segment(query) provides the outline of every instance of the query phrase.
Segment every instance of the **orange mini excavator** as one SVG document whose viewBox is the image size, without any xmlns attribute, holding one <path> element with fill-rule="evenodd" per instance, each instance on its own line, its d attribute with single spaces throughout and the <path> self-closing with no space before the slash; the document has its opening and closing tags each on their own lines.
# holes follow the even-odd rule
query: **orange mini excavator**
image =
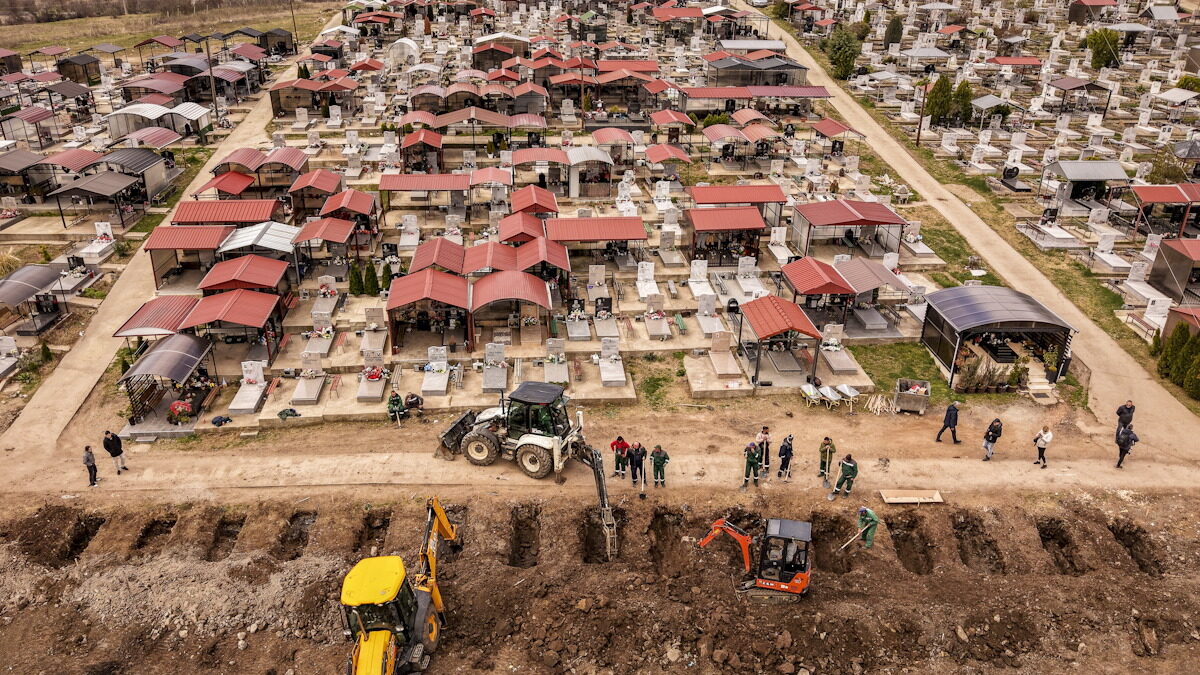
<svg viewBox="0 0 1200 675">
<path fill-rule="evenodd" d="M 767 519 L 766 531 L 761 543 L 757 569 L 752 579 L 747 579 L 738 590 L 757 598 L 768 599 L 797 598 L 807 592 L 810 583 L 811 565 L 811 526 L 809 522 L 781 519 Z M 708 535 L 699 542 L 699 547 L 705 547 L 721 533 L 726 533 L 738 543 L 742 552 L 745 574 L 750 575 L 752 568 L 751 546 L 754 540 L 747 532 L 724 518 L 714 522 Z"/>
</svg>

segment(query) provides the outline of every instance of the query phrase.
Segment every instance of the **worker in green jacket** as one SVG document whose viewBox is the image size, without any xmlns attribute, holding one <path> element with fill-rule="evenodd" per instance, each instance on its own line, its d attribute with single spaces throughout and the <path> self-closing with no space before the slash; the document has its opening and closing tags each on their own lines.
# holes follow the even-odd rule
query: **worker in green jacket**
<svg viewBox="0 0 1200 675">
<path fill-rule="evenodd" d="M 873 540 L 879 521 L 877 515 L 870 509 L 864 506 L 858 509 L 858 529 L 861 530 L 861 539 L 863 542 L 863 549 L 870 549 L 873 545 Z"/>
<path fill-rule="evenodd" d="M 823 478 L 823 487 L 829 488 L 829 475 L 836 448 L 834 443 L 830 437 L 825 436 L 819 448 L 819 468 L 818 477 Z"/>
<path fill-rule="evenodd" d="M 759 470 L 761 463 L 761 455 L 759 447 L 756 443 L 749 443 L 744 450 L 745 462 L 745 470 L 743 483 L 740 489 L 745 490 L 750 479 L 753 478 L 754 485 L 758 487 Z"/>
<path fill-rule="evenodd" d="M 661 445 L 655 445 L 650 457 L 652 464 L 654 484 L 655 487 L 665 487 L 665 467 L 670 460 L 668 453 L 663 449 Z"/>
<path fill-rule="evenodd" d="M 858 468 L 857 463 L 849 453 L 840 461 L 840 474 L 833 491 L 828 497 L 830 501 L 834 500 L 841 491 L 844 498 L 848 498 L 852 490 L 854 482 L 857 476 Z M 844 484 L 846 489 L 842 492 Z"/>
</svg>

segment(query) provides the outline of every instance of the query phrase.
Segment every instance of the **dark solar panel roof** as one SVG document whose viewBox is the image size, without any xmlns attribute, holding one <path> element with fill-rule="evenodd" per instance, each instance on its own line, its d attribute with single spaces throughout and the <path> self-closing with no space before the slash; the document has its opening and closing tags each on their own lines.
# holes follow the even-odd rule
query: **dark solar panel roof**
<svg viewBox="0 0 1200 675">
<path fill-rule="evenodd" d="M 935 310 L 958 332 L 986 325 L 1002 323 L 1024 323 L 1053 325 L 1070 330 L 1075 330 L 1056 314 L 1032 297 L 1009 288 L 998 286 L 961 286 L 936 291 L 925 295 L 929 307 Z"/>
</svg>

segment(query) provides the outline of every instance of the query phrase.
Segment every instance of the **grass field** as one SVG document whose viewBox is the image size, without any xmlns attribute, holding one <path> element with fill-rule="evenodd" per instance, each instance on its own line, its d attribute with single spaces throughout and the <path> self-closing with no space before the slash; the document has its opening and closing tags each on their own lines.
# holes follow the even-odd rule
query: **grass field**
<svg viewBox="0 0 1200 675">
<path fill-rule="evenodd" d="M 203 34 L 228 31 L 247 26 L 261 30 L 278 27 L 291 31 L 293 26 L 287 3 L 257 7 L 225 9 L 180 16 L 164 17 L 152 14 L 140 14 L 116 17 L 98 17 L 34 24 L 0 26 L 0 46 L 23 53 L 49 45 L 60 45 L 76 50 L 107 42 L 128 48 L 148 38 L 164 34 L 175 36 L 196 32 Z M 303 45 L 311 41 L 342 3 L 334 2 L 298 2 L 294 3 L 298 30 L 297 43 Z M 121 53 L 124 60 L 136 59 L 137 50 Z"/>
</svg>

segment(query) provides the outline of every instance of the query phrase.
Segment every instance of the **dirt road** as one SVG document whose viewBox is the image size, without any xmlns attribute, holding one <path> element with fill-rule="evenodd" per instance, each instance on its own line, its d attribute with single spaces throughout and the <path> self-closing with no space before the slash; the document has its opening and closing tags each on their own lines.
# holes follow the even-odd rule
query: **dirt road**
<svg viewBox="0 0 1200 675">
<path fill-rule="evenodd" d="M 962 201 L 926 171 L 872 116 L 835 82 L 792 36 L 777 26 L 772 26 L 771 34 L 787 43 L 787 53 L 808 68 L 809 84 L 826 87 L 832 95 L 831 103 L 850 125 L 867 137 L 867 142 L 881 159 L 896 169 L 915 191 L 924 196 L 1015 289 L 1034 296 L 1057 313 L 1078 331 L 1072 342 L 1073 352 L 1093 370 L 1088 405 L 1101 420 L 1108 421 L 1118 406 L 1131 397 L 1138 406 L 1138 426 L 1148 432 L 1142 435 L 1145 447 L 1189 452 L 1194 458 L 1199 447 L 1192 439 L 1200 437 L 1200 420 L 1153 379 L 1122 347 L 1078 309 L 1055 285 L 980 218 Z M 733 1 L 743 9 L 757 11 L 739 0 Z"/>
</svg>

